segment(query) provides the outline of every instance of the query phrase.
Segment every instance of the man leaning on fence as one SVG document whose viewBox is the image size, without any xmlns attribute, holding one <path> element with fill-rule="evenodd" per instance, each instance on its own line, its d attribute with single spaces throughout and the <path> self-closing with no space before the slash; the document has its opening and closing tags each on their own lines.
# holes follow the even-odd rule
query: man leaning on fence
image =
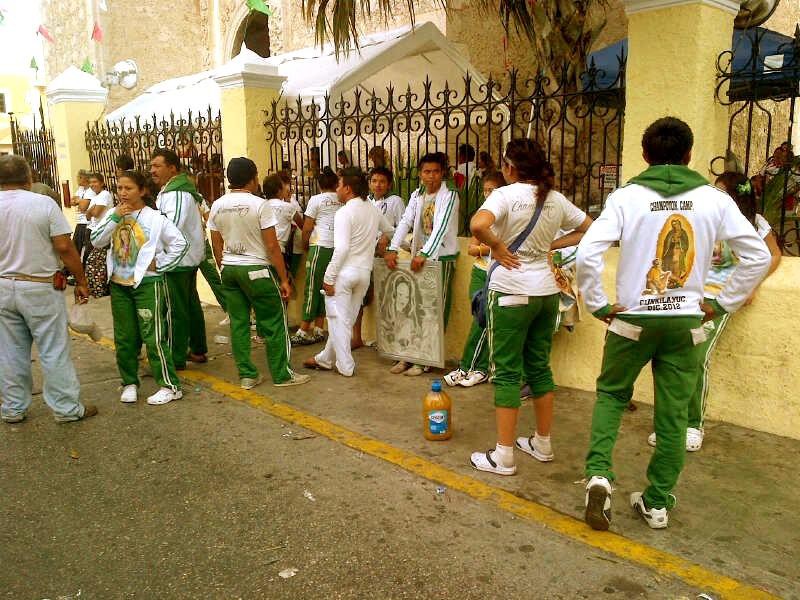
<svg viewBox="0 0 800 600">
<path fill-rule="evenodd" d="M 76 302 L 85 302 L 88 297 L 87 283 L 78 253 L 70 240 L 70 227 L 60 210 L 51 198 L 31 192 L 31 171 L 22 156 L 0 156 L 0 387 L 3 399 L 0 415 L 5 422 L 16 423 L 24 420 L 32 398 L 31 347 L 36 342 L 44 378 L 43 398 L 53 412 L 56 422 L 67 422 L 85 419 L 98 413 L 95 406 L 83 406 L 79 400 L 80 387 L 71 358 L 65 303 L 61 292 L 63 277 L 59 271 L 62 262 L 76 278 L 75 294 Z"/>
<path fill-rule="evenodd" d="M 178 155 L 170 149 L 157 149 L 151 158 L 151 175 L 154 182 L 162 188 L 156 200 L 156 207 L 169 218 L 184 235 L 189 244 L 189 249 L 177 268 L 166 274 L 170 307 L 169 312 L 173 359 L 176 370 L 185 369 L 187 358 L 193 362 L 203 363 L 207 361 L 207 347 L 205 321 L 196 286 L 198 269 L 205 256 L 206 233 L 201 211 L 204 200 L 181 167 Z"/>
</svg>

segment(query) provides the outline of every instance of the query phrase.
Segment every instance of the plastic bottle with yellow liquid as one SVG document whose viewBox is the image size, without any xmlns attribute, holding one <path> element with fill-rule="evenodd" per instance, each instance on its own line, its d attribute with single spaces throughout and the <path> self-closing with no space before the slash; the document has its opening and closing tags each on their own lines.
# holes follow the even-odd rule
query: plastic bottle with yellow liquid
<svg viewBox="0 0 800 600">
<path fill-rule="evenodd" d="M 442 391 L 442 385 L 441 380 L 434 380 L 431 385 L 431 389 L 425 396 L 423 400 L 424 435 L 426 439 L 433 441 L 442 441 L 450 439 L 452 435 L 453 422 L 452 417 L 452 402 L 448 395 Z"/>
</svg>

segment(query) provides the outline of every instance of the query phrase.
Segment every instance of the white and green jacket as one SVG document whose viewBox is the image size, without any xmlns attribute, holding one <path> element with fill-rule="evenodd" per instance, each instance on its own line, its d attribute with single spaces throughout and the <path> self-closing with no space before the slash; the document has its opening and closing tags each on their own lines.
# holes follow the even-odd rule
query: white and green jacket
<svg viewBox="0 0 800 600">
<path fill-rule="evenodd" d="M 438 260 L 453 260 L 458 255 L 459 201 L 458 192 L 448 188 L 444 181 L 436 196 L 433 228 L 430 236 L 425 244 L 421 246 L 421 233 L 425 191 L 423 186 L 413 192 L 402 218 L 397 226 L 389 248 L 390 251 L 397 252 L 410 230 L 412 234 L 411 251 L 412 256 L 420 255 L 426 258 Z"/>
<path fill-rule="evenodd" d="M 146 276 L 158 275 L 173 270 L 179 266 L 189 250 L 189 245 L 183 233 L 166 217 L 160 212 L 144 206 L 135 217 L 134 223 L 146 236 L 145 243 L 139 248 L 133 272 L 133 287 L 137 287 Z M 113 234 L 124 220 L 114 209 L 106 212 L 92 232 L 91 239 L 93 246 L 102 248 L 109 245 L 107 253 L 107 267 L 109 280 L 113 277 L 115 268 Z M 148 272 L 148 268 L 155 259 L 156 273 Z"/>
<path fill-rule="evenodd" d="M 195 186 L 188 179 L 185 173 L 179 173 L 169 182 L 164 187 L 157 197 L 156 206 L 184 235 L 189 245 L 188 250 L 178 266 L 178 270 L 196 269 L 205 258 L 206 233 L 201 213 L 201 204 L 202 198 L 196 190 Z"/>
</svg>

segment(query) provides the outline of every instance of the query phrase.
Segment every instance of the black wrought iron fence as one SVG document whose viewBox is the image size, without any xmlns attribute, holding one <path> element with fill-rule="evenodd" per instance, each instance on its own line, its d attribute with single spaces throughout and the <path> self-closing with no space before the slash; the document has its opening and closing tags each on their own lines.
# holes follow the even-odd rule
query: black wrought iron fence
<svg viewBox="0 0 800 600">
<path fill-rule="evenodd" d="M 13 152 L 25 158 L 40 180 L 58 192 L 60 192 L 54 136 L 52 131 L 46 127 L 42 118 L 38 128 L 35 122 L 32 129 L 23 129 L 12 113 L 10 113 L 10 122 Z"/>
<path fill-rule="evenodd" d="M 100 121 L 89 123 L 85 134 L 86 146 L 89 153 L 91 171 L 103 173 L 109 189 L 116 189 L 115 163 L 118 157 L 125 155 L 132 158 L 136 169 L 148 173 L 152 154 L 156 148 L 165 147 L 176 151 L 186 171 L 195 178 L 199 192 L 211 203 L 224 193 L 224 173 L 223 166 L 221 116 L 218 111 L 215 115 L 210 108 L 205 112 L 198 114 L 190 112 L 184 116 L 171 114 L 169 119 L 156 116 L 111 122 Z"/>
<path fill-rule="evenodd" d="M 469 220 L 482 201 L 481 174 L 497 167 L 506 141 L 515 137 L 529 137 L 543 144 L 556 173 L 556 187 L 582 208 L 597 214 L 609 192 L 616 188 L 621 156 L 625 99 L 624 80 L 625 58 L 620 57 L 617 72 L 609 74 L 592 64 L 576 83 L 565 67 L 555 78 L 542 75 L 529 78 L 513 71 L 506 83 L 464 76 L 455 87 L 448 82 L 436 89 L 430 79 L 402 91 L 390 84 L 382 93 L 358 88 L 337 98 L 329 96 L 274 101 L 265 112 L 266 135 L 270 149 L 268 160 L 270 171 L 289 170 L 295 179 L 298 198 L 303 204 L 317 189 L 315 176 L 323 166 L 339 167 L 350 164 L 370 169 L 382 155 L 395 175 L 395 190 L 407 200 L 418 184 L 416 162 L 424 153 L 439 151 L 449 155 L 454 184 L 462 191 L 461 230 L 466 233 Z"/>
<path fill-rule="evenodd" d="M 785 253 L 795 255 L 800 254 L 800 160 L 795 142 L 800 139 L 800 40 L 800 25 L 793 38 L 760 28 L 737 32 L 732 49 L 719 55 L 717 66 L 718 71 L 717 100 L 730 111 L 726 154 L 713 159 L 711 169 L 716 176 L 725 171 L 737 171 L 748 176 L 756 196 L 757 209 L 771 224 Z"/>
</svg>

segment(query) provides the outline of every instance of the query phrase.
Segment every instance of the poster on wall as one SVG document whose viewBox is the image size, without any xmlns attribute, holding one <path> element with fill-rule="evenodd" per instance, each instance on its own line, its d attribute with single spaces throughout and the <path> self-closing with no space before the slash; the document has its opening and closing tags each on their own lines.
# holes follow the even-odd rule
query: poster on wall
<svg viewBox="0 0 800 600">
<path fill-rule="evenodd" d="M 439 261 L 429 260 L 419 272 L 415 273 L 410 270 L 410 261 L 398 261 L 397 269 L 391 271 L 382 259 L 376 259 L 374 271 L 376 306 L 376 329 L 378 350 L 382 356 L 415 364 L 444 368 L 445 350 L 441 267 Z"/>
</svg>

